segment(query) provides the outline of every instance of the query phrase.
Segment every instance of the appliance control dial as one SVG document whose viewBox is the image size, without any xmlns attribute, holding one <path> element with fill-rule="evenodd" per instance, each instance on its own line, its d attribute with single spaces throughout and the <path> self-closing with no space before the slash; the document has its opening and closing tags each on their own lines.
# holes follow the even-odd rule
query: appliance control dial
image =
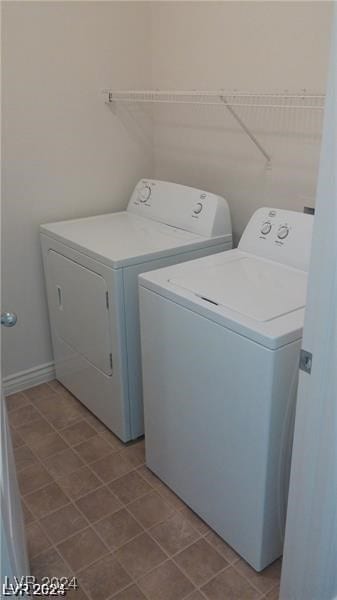
<svg viewBox="0 0 337 600">
<path fill-rule="evenodd" d="M 288 226 L 284 225 L 283 225 L 278 229 L 277 236 L 278 238 L 282 240 L 286 238 L 287 237 L 289 233 L 289 229 Z"/>
<path fill-rule="evenodd" d="M 196 215 L 200 214 L 203 209 L 203 204 L 200 202 L 198 202 L 195 207 L 193 211 L 194 214 Z"/>
<path fill-rule="evenodd" d="M 267 221 L 268 222 L 263 223 L 263 224 L 260 231 L 261 231 L 262 234 L 265 235 L 269 234 L 272 228 L 272 227 L 271 223 Z"/>
<path fill-rule="evenodd" d="M 149 185 L 145 185 L 143 186 L 142 186 L 138 193 L 139 193 L 139 201 L 143 203 L 145 203 L 150 198 L 151 194 L 151 188 Z"/>
</svg>

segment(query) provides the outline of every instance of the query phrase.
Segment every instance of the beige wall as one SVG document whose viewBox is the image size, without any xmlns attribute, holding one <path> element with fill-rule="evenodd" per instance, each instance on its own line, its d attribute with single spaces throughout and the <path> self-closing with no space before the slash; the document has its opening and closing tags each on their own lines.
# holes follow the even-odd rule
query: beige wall
<svg viewBox="0 0 337 600">
<path fill-rule="evenodd" d="M 149 6 L 136 2 L 58 2 L 2 2 L 3 83 L 3 187 L 2 191 L 3 229 L 3 308 L 16 311 L 20 320 L 14 330 L 3 330 L 4 376 L 47 363 L 52 360 L 38 233 L 39 223 L 111 211 L 124 208 L 136 179 L 152 174 L 151 153 L 123 124 L 104 103 L 100 91 L 106 87 L 129 88 L 150 86 L 150 52 L 147 25 L 149 18 Z"/>
<path fill-rule="evenodd" d="M 218 89 L 274 92 L 286 90 L 297 91 L 306 88 L 313 91 L 325 92 L 332 3 L 326 2 L 159 2 L 152 5 L 152 59 L 153 87 L 161 89 Z M 272 157 L 272 170 L 266 170 L 264 159 L 224 109 L 192 107 L 185 109 L 156 109 L 155 148 L 155 173 L 157 177 L 172 179 L 182 183 L 199 186 L 225 195 L 229 201 L 232 213 L 234 233 L 237 241 L 254 209 L 264 204 L 302 210 L 303 205 L 314 203 L 320 141 L 321 118 L 317 114 L 305 112 L 265 111 L 244 110 L 239 112 Z"/>
</svg>

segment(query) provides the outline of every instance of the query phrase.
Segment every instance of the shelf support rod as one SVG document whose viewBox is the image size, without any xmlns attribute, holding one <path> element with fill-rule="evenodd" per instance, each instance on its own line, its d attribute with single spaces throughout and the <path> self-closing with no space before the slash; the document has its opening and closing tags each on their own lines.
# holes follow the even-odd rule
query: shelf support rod
<svg viewBox="0 0 337 600">
<path fill-rule="evenodd" d="M 226 98 L 221 95 L 220 98 L 223 103 L 232 116 L 237 122 L 250 139 L 263 155 L 267 161 L 267 168 L 271 168 L 271 157 L 264 149 L 260 143 L 254 135 L 249 129 L 236 112 L 228 102 Z"/>
</svg>

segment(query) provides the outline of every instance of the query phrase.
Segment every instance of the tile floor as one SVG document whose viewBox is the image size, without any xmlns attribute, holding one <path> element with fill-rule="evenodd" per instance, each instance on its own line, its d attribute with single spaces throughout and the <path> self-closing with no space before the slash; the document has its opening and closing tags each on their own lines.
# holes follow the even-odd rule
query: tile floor
<svg viewBox="0 0 337 600">
<path fill-rule="evenodd" d="M 77 576 L 81 589 L 66 593 L 70 600 L 261 600 L 278 600 L 280 561 L 276 562 L 260 574 L 256 573 L 144 465 L 144 439 L 125 446 L 55 380 L 8 397 L 7 403 L 26 523 L 31 570 L 35 576 Z"/>
</svg>

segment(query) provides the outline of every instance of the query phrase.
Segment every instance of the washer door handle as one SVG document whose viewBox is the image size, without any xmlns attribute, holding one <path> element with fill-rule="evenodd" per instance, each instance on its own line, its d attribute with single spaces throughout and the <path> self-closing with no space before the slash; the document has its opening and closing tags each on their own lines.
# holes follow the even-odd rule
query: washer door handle
<svg viewBox="0 0 337 600">
<path fill-rule="evenodd" d="M 5 313 L 1 313 L 1 325 L 7 327 L 12 327 L 16 325 L 17 321 L 17 317 L 15 313 L 7 312 L 3 312 Z"/>
</svg>

